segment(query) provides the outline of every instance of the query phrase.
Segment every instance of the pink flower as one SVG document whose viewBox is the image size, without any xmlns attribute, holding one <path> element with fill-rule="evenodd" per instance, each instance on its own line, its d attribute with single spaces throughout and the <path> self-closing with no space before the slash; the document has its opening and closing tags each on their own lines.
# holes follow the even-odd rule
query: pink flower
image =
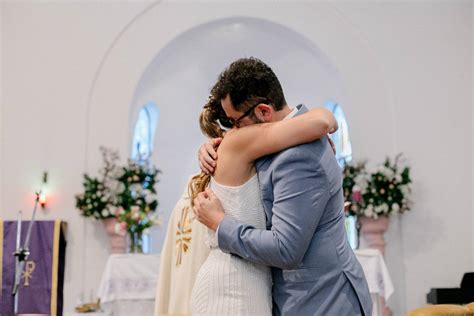
<svg viewBox="0 0 474 316">
<path fill-rule="evenodd" d="M 359 203 L 362 199 L 362 195 L 360 191 L 356 191 L 352 193 L 352 200 L 357 203 Z"/>
<path fill-rule="evenodd" d="M 124 222 L 120 222 L 120 227 L 124 232 L 126 230 L 127 226 L 128 225 Z"/>
<path fill-rule="evenodd" d="M 118 207 L 117 209 L 116 207 L 115 214 L 117 216 L 121 215 L 121 213 L 123 209 L 120 207 Z"/>
</svg>

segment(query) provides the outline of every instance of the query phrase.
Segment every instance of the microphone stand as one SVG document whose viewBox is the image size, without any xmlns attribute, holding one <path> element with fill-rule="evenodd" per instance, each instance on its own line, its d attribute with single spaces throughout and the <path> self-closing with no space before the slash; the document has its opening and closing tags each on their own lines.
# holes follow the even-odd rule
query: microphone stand
<svg viewBox="0 0 474 316">
<path fill-rule="evenodd" d="M 25 241 L 23 247 L 21 247 L 21 235 L 22 213 L 23 212 L 19 211 L 17 226 L 16 247 L 16 251 L 12 254 L 16 257 L 15 264 L 15 281 L 12 292 L 12 296 L 14 297 L 14 315 L 18 315 L 18 308 L 19 292 L 18 294 L 22 274 L 26 260 L 30 254 L 29 247 L 30 240 L 31 236 L 32 227 L 35 220 L 35 216 L 40 195 L 41 191 L 35 193 L 36 195 L 35 203 L 33 211 L 32 218 L 29 224 L 27 233 Z"/>
</svg>

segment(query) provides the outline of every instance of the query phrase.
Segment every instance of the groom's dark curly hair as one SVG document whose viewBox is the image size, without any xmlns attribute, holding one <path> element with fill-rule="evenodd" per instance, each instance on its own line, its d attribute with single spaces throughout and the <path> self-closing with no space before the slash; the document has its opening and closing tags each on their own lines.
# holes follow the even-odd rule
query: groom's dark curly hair
<svg viewBox="0 0 474 316">
<path fill-rule="evenodd" d="M 265 99 L 266 103 L 271 104 L 276 111 L 281 110 L 286 103 L 281 85 L 277 77 L 270 67 L 258 58 L 252 57 L 248 58 L 242 58 L 235 61 L 226 68 L 219 76 L 213 92 L 213 97 L 217 100 L 223 100 L 228 94 L 235 109 L 239 111 L 245 111 L 252 105 L 251 103 L 259 99 Z"/>
</svg>

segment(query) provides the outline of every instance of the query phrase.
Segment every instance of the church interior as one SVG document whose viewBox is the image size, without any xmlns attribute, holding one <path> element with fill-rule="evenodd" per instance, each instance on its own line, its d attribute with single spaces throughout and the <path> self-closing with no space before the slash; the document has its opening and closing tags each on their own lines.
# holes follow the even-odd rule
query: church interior
<svg viewBox="0 0 474 316">
<path fill-rule="evenodd" d="M 0 224 L 0 315 L 103 316 L 134 315 L 190 315 L 191 290 L 198 271 L 209 254 L 208 231 L 196 218 L 188 188 L 191 177 L 200 173 L 199 149 L 210 140 L 200 131 L 199 116 L 220 73 L 236 59 L 255 57 L 269 65 L 279 79 L 289 106 L 321 107 L 330 111 L 338 123 L 338 131 L 330 136 L 343 181 L 339 184 L 346 202 L 344 223 L 349 245 L 363 268 L 372 300 L 372 315 L 474 315 L 474 289 L 473 84 L 474 2 L 467 0 L 286 1 L 62 0 L 0 0 Z"/>
</svg>

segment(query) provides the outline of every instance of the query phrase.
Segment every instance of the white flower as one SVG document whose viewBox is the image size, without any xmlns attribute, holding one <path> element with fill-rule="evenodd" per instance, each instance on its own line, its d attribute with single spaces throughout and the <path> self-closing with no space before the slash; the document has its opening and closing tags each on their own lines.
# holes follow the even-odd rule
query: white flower
<svg viewBox="0 0 474 316">
<path fill-rule="evenodd" d="M 143 234 L 145 235 L 149 235 L 151 231 L 149 228 L 147 228 L 143 230 Z"/>
<path fill-rule="evenodd" d="M 381 174 L 388 179 L 391 179 L 394 175 L 394 174 L 393 170 L 383 165 L 382 165 L 377 168 L 377 172 Z"/>
<path fill-rule="evenodd" d="M 109 214 L 114 214 L 114 210 L 115 212 L 116 207 L 113 207 L 115 206 L 109 204 L 107 207 Z"/>
<path fill-rule="evenodd" d="M 376 214 L 384 213 L 383 212 L 384 209 L 382 205 L 379 205 L 374 208 L 376 209 L 374 209 Z"/>
<path fill-rule="evenodd" d="M 132 219 L 137 221 L 138 220 L 140 219 L 141 215 L 139 212 L 135 212 L 134 214 L 133 212 Z"/>
<path fill-rule="evenodd" d="M 122 236 L 125 236 L 126 232 L 122 225 L 118 222 L 116 224 L 115 222 L 114 231 L 115 233 Z"/>
<path fill-rule="evenodd" d="M 103 209 L 101 213 L 102 217 L 106 217 L 110 215 L 109 211 L 107 209 Z"/>
<path fill-rule="evenodd" d="M 123 192 L 125 189 L 125 184 L 121 182 L 118 182 L 116 190 L 118 191 L 116 192 Z"/>
<path fill-rule="evenodd" d="M 410 193 L 410 191 L 409 186 L 405 184 L 406 185 L 401 185 L 399 188 L 403 195 L 406 196 Z"/>
<path fill-rule="evenodd" d="M 155 199 L 156 195 L 151 193 L 146 195 L 145 196 L 145 202 L 148 204 L 150 204 L 155 201 Z"/>
<path fill-rule="evenodd" d="M 367 217 L 372 217 L 374 215 L 373 210 L 373 209 L 372 205 L 369 205 L 364 211 L 364 215 Z"/>
<path fill-rule="evenodd" d="M 142 194 L 140 193 L 144 190 L 143 189 L 141 184 L 134 184 L 130 186 L 130 190 L 136 192 L 138 194 Z"/>
<path fill-rule="evenodd" d="M 368 184 L 368 180 L 367 175 L 363 174 L 359 174 L 354 178 L 355 186 L 356 186 L 361 190 L 359 191 L 364 192 L 367 190 Z"/>
<path fill-rule="evenodd" d="M 382 211 L 384 213 L 388 213 L 389 209 L 389 206 L 385 203 L 381 205 Z"/>
<path fill-rule="evenodd" d="M 113 173 L 113 177 L 118 178 L 122 177 L 124 174 L 124 172 L 122 168 L 116 168 Z"/>
<path fill-rule="evenodd" d="M 398 182 L 398 183 L 402 181 L 402 178 L 400 174 L 397 174 L 395 177 L 396 182 Z"/>
<path fill-rule="evenodd" d="M 397 213 L 398 211 L 399 213 L 400 207 L 398 203 L 397 203 L 393 203 L 391 207 L 393 212 Z"/>
</svg>

